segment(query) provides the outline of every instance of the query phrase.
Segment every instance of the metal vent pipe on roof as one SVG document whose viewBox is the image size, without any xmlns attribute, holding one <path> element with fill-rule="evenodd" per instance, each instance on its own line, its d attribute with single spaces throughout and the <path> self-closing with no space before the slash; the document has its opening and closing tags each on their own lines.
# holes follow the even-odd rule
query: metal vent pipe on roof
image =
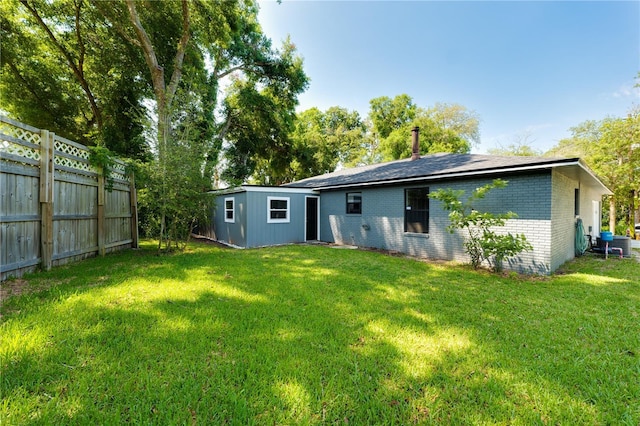
<svg viewBox="0 0 640 426">
<path fill-rule="evenodd" d="M 416 160 L 421 158 L 419 152 L 419 128 L 420 127 L 416 126 L 412 129 L 412 150 L 411 161 Z"/>
</svg>

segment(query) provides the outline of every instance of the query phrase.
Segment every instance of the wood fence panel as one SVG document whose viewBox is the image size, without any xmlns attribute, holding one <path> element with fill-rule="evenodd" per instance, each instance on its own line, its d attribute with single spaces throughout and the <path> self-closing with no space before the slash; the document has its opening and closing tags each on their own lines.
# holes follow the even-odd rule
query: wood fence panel
<svg viewBox="0 0 640 426">
<path fill-rule="evenodd" d="M 137 211 L 133 178 L 126 174 L 124 163 L 118 161 L 111 175 L 115 181 L 111 193 L 100 186 L 104 179 L 89 163 L 89 151 L 85 146 L 40 129 L 0 116 L 0 280 L 21 275 L 40 266 L 46 269 L 56 265 L 110 251 L 137 246 Z"/>
<path fill-rule="evenodd" d="M 33 267 L 40 263 L 40 246 L 39 175 L 37 153 L 38 145 L 26 141 L 21 153 L 30 157 L 24 157 L 14 154 L 6 149 L 13 143 L 0 140 L 0 154 L 0 276 L 4 277 L 5 273 L 14 269 Z M 6 137 L 12 141 L 16 138 L 11 134 Z M 7 158 L 14 160 L 22 159 L 25 161 L 12 161 Z M 0 133 L 5 129 L 0 128 Z"/>
<path fill-rule="evenodd" d="M 105 204 L 105 219 L 109 232 L 105 237 L 105 245 L 109 248 L 114 244 L 120 241 L 128 241 L 132 240 L 130 222 L 131 220 L 129 187 L 121 185 L 114 185 L 113 191 L 106 193 Z"/>
<path fill-rule="evenodd" d="M 66 175 L 64 180 L 55 180 L 55 206 L 53 220 L 54 233 L 57 237 L 54 242 L 53 263 L 57 265 L 73 260 L 77 260 L 94 254 L 97 250 L 97 235 L 96 231 L 97 221 L 97 194 L 97 186 L 82 184 L 80 178 Z"/>
</svg>

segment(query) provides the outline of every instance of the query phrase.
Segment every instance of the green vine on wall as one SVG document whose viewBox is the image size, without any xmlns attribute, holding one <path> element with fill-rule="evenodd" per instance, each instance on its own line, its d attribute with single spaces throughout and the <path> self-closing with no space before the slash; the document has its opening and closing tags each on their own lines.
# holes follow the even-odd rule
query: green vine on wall
<svg viewBox="0 0 640 426">
<path fill-rule="evenodd" d="M 105 179 L 105 189 L 110 192 L 113 191 L 114 179 L 111 173 L 116 163 L 116 158 L 112 151 L 103 146 L 90 146 L 89 149 L 89 163 L 94 167 L 98 169 Z"/>
</svg>

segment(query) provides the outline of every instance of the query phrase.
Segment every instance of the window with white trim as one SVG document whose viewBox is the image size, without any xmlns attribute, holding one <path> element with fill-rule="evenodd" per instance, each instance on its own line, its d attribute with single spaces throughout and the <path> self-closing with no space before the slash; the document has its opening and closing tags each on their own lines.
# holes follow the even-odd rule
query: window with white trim
<svg viewBox="0 0 640 426">
<path fill-rule="evenodd" d="M 289 209 L 290 203 L 290 197 L 267 197 L 267 223 L 286 223 L 290 222 L 290 213 Z"/>
<path fill-rule="evenodd" d="M 225 213 L 224 221 L 228 223 L 235 223 L 235 200 L 232 196 L 231 198 L 225 198 L 224 201 L 224 215 Z"/>
</svg>

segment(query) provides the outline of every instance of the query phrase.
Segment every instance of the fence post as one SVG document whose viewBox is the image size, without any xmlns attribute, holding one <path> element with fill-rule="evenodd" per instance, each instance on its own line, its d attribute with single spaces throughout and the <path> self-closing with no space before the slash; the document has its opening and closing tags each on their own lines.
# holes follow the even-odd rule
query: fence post
<svg viewBox="0 0 640 426">
<path fill-rule="evenodd" d="M 131 223 L 131 228 L 132 248 L 139 248 L 139 243 L 138 241 L 139 237 L 138 232 L 138 221 L 137 200 L 137 196 L 135 184 L 135 176 L 132 171 L 129 176 L 130 184 L 130 201 Z"/>
<path fill-rule="evenodd" d="M 98 211 L 97 223 L 98 241 L 98 252 L 100 256 L 105 256 L 105 205 L 105 192 L 104 171 L 102 167 L 98 167 L 98 201 L 97 205 Z"/>
<path fill-rule="evenodd" d="M 41 139 L 40 166 L 40 196 L 41 218 L 41 257 L 43 269 L 50 270 L 52 266 L 53 248 L 53 217 L 54 195 L 54 142 L 55 134 L 46 130 L 40 130 Z"/>
</svg>

